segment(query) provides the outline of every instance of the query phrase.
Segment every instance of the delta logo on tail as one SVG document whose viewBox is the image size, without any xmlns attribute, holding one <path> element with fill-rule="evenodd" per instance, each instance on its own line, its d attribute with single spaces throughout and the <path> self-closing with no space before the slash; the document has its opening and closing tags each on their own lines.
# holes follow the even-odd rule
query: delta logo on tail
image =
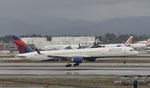
<svg viewBox="0 0 150 88">
<path fill-rule="evenodd" d="M 131 44 L 133 37 L 134 36 L 130 36 L 128 40 L 125 42 L 125 46 L 129 46 Z"/>
<path fill-rule="evenodd" d="M 17 36 L 13 36 L 14 42 L 15 42 L 17 47 L 20 54 L 22 53 L 26 53 L 33 52 L 33 50 L 27 45 L 18 37 Z"/>
</svg>

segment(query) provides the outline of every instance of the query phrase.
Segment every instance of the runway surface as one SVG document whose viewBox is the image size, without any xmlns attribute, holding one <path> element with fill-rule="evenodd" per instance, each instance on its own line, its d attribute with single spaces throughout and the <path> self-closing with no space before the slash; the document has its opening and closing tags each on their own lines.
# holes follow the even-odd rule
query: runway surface
<svg viewBox="0 0 150 88">
<path fill-rule="evenodd" d="M 52 75 L 56 76 L 69 75 L 76 75 L 80 76 L 85 75 L 103 76 L 122 76 L 150 76 L 150 68 L 148 67 L 141 67 L 144 66 L 150 66 L 150 64 L 140 63 L 139 64 L 131 63 L 124 64 L 120 63 L 84 63 L 82 64 L 78 67 L 65 67 L 65 64 L 67 63 L 0 63 L 0 75 Z M 117 67 L 119 66 L 124 66 L 122 67 Z M 107 67 L 108 66 L 110 67 Z M 114 66 L 116 67 L 113 67 Z M 135 67 L 132 67 L 133 66 Z"/>
<path fill-rule="evenodd" d="M 111 67 L 115 66 L 116 67 L 120 66 L 127 67 L 133 67 L 131 66 L 137 67 L 148 66 L 146 67 L 150 66 L 150 63 L 125 63 L 127 64 L 121 63 L 81 63 L 79 67 L 79 68 L 82 67 L 104 67 L 105 66 L 106 67 L 107 66 Z M 64 66 L 68 63 L 0 63 L 0 67 L 6 67 L 4 66 L 9 67 L 26 67 L 24 66 L 33 67 L 66 67 Z"/>
</svg>

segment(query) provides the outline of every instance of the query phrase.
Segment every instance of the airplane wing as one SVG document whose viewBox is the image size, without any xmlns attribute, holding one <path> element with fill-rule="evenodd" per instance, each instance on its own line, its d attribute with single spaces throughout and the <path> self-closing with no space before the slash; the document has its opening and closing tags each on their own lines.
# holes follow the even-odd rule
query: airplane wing
<svg viewBox="0 0 150 88">
<path fill-rule="evenodd" d="M 47 55 L 42 53 L 36 48 L 37 53 L 41 55 L 44 55 L 50 58 L 55 58 L 53 59 L 57 58 L 68 59 L 74 58 L 72 57 L 71 57 L 67 56 L 69 57 L 63 56 L 51 55 Z"/>
<path fill-rule="evenodd" d="M 47 55 L 47 57 L 54 58 L 58 58 L 67 59 L 71 59 L 75 57 L 89 57 L 87 56 L 63 56 L 51 55 Z"/>
<path fill-rule="evenodd" d="M 47 57 L 54 58 L 70 58 L 72 57 L 60 56 L 59 56 L 47 55 Z"/>
<path fill-rule="evenodd" d="M 77 63 L 73 65 L 79 65 L 79 63 L 83 63 L 84 59 L 84 57 L 82 56 L 69 57 L 63 56 L 58 56 L 48 55 L 48 57 L 56 59 L 65 60 L 69 61 L 70 63 L 70 61 L 75 63 Z"/>
</svg>

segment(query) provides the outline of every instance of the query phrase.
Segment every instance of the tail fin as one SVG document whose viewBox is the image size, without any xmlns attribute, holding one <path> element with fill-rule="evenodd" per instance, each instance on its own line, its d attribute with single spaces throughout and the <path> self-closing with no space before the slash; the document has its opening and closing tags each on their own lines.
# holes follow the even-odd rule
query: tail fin
<svg viewBox="0 0 150 88">
<path fill-rule="evenodd" d="M 20 54 L 22 53 L 26 53 L 33 52 L 33 51 L 29 46 L 24 43 L 24 41 L 22 41 L 19 37 L 15 36 L 13 36 L 14 42 L 15 42 L 17 47 Z"/>
<path fill-rule="evenodd" d="M 130 36 L 126 42 L 124 44 L 125 46 L 129 46 L 131 44 L 133 37 L 134 36 Z"/>
<path fill-rule="evenodd" d="M 96 45 L 99 45 L 100 44 L 100 40 L 98 39 L 96 39 L 95 42 Z"/>
<path fill-rule="evenodd" d="M 150 45 L 150 40 L 149 38 L 145 44 L 146 46 Z"/>
<path fill-rule="evenodd" d="M 78 46 L 80 46 L 76 49 L 81 49 L 82 47 L 78 42 Z"/>
</svg>

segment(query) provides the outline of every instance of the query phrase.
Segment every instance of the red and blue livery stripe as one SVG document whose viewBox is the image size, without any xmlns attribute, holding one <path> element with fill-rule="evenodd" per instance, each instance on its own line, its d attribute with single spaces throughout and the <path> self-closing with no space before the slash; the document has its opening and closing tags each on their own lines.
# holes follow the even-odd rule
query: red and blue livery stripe
<svg viewBox="0 0 150 88">
<path fill-rule="evenodd" d="M 15 42 L 17 47 L 20 54 L 22 53 L 26 53 L 33 52 L 33 50 L 27 45 L 18 37 L 17 36 L 13 36 L 14 42 Z"/>
</svg>

